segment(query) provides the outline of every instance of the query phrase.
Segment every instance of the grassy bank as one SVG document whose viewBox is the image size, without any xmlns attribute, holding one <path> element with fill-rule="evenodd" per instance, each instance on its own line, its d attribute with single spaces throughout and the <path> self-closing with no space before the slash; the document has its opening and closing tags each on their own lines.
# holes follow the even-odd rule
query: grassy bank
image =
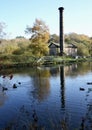
<svg viewBox="0 0 92 130">
<path fill-rule="evenodd" d="M 34 62 L 35 64 L 36 58 L 35 57 L 24 55 L 1 55 L 0 58 L 0 68 L 5 68 L 16 67 L 29 66 L 33 66 Z"/>
<path fill-rule="evenodd" d="M 76 62 L 88 61 L 92 61 L 92 58 L 79 58 L 77 59 L 68 57 L 54 56 L 46 56 L 39 58 L 33 56 L 27 55 L 1 55 L 0 58 L 0 69 L 4 68 L 17 67 L 25 67 L 30 66 L 34 67 L 33 66 L 45 65 L 49 65 L 53 64 L 51 65 L 60 64 L 66 64 Z"/>
</svg>

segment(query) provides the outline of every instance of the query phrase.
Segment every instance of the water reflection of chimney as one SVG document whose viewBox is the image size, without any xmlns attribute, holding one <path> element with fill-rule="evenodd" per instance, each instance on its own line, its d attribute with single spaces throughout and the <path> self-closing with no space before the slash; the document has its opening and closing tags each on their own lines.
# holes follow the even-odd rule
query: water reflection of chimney
<svg viewBox="0 0 92 130">
<path fill-rule="evenodd" d="M 65 88 L 64 84 L 65 86 L 64 81 L 65 83 L 64 78 L 64 66 L 60 66 L 60 81 L 61 85 L 60 83 L 61 87 L 61 107 L 64 108 L 65 108 Z"/>
</svg>

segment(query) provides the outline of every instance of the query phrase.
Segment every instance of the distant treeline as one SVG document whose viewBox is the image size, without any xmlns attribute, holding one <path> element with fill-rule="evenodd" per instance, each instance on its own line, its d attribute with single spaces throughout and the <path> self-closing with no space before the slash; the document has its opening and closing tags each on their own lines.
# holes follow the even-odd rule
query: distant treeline
<svg viewBox="0 0 92 130">
<path fill-rule="evenodd" d="M 22 36 L 17 36 L 15 39 L 11 40 L 4 40 L 4 38 L 3 38 L 6 33 L 4 32 L 5 24 L 6 23 L 0 23 L 0 55 L 24 55 L 40 57 L 45 55 L 45 56 L 49 54 L 48 42 L 52 41 L 56 43 L 59 43 L 59 36 L 55 34 L 53 34 L 51 35 L 48 27 L 43 20 L 35 19 L 35 21 L 32 27 L 28 26 L 26 27 L 25 32 L 25 33 L 30 34 L 30 39 L 27 39 Z M 70 33 L 69 34 L 65 34 L 64 38 L 65 44 L 75 44 L 73 45 L 77 46 L 78 54 L 80 56 L 92 56 L 92 37 L 87 36 L 82 34 Z"/>
<path fill-rule="evenodd" d="M 73 45 L 77 46 L 78 50 L 78 55 L 81 56 L 92 56 L 92 37 L 86 36 L 88 35 L 73 33 L 68 33 L 70 34 L 65 34 L 64 37 L 64 43 L 67 44 L 75 44 Z M 54 35 L 51 35 L 51 38 L 53 42 L 59 42 L 59 36 L 56 35 L 56 34 L 52 34 Z"/>
<path fill-rule="evenodd" d="M 31 40 L 20 37 L 15 38 L 17 39 L 9 40 L 2 40 L 0 43 L 0 55 L 20 55 L 24 54 L 26 55 L 37 56 L 39 57 L 44 55 L 48 55 L 48 49 L 49 51 L 48 44 L 49 43 L 32 43 L 32 41 Z M 78 50 L 78 55 L 81 56 L 92 56 L 92 37 L 89 37 L 85 35 L 82 35 L 74 33 L 69 33 L 71 34 L 65 34 L 64 40 L 65 38 L 65 44 L 73 44 L 77 46 Z M 54 42 L 59 42 L 59 36 L 58 36 L 55 34 L 51 35 L 50 34 L 50 39 Z"/>
<path fill-rule="evenodd" d="M 67 44 L 71 44 L 71 43 L 77 46 L 78 50 L 78 55 L 81 56 L 92 56 L 92 37 L 88 37 L 88 36 L 81 34 L 71 33 L 66 35 L 65 36 L 65 41 Z"/>
</svg>

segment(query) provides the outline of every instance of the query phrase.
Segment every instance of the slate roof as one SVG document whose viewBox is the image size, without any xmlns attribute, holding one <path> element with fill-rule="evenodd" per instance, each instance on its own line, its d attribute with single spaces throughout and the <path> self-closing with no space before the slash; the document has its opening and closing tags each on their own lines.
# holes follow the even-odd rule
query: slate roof
<svg viewBox="0 0 92 130">
<path fill-rule="evenodd" d="M 51 42 L 50 42 L 48 46 L 49 48 L 53 43 L 56 47 L 60 47 L 60 44 L 59 43 Z"/>
<path fill-rule="evenodd" d="M 77 46 L 73 44 L 66 44 L 65 42 L 64 47 L 67 48 L 77 48 Z M 51 42 L 50 42 L 48 46 L 49 47 L 53 44 L 57 47 L 58 47 L 59 49 L 60 45 L 59 43 Z"/>
</svg>

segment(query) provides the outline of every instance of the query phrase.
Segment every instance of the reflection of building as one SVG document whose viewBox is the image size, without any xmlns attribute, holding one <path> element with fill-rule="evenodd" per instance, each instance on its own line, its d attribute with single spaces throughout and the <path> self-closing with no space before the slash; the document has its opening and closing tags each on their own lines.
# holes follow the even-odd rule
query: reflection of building
<svg viewBox="0 0 92 130">
<path fill-rule="evenodd" d="M 65 73 L 69 72 L 74 71 L 77 69 L 77 64 L 71 64 L 73 65 L 65 66 Z"/>
<path fill-rule="evenodd" d="M 73 65 L 66 66 L 64 67 L 65 75 L 67 75 L 74 74 L 72 75 L 76 74 L 77 66 L 77 64 L 71 64 Z"/>
</svg>

